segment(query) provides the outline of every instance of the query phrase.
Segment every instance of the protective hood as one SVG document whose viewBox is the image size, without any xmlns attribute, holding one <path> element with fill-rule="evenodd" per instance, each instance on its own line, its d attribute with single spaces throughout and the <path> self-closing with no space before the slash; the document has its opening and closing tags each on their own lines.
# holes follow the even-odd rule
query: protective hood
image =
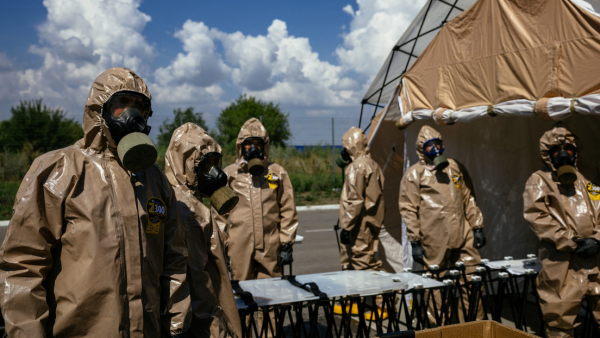
<svg viewBox="0 0 600 338">
<path fill-rule="evenodd" d="M 579 153 L 580 150 L 577 145 L 577 137 L 572 133 L 560 122 L 554 125 L 552 129 L 544 133 L 540 140 L 540 151 L 541 157 L 546 166 L 553 171 L 557 171 L 558 168 L 555 168 L 550 159 L 549 150 L 553 147 L 557 145 L 566 144 L 571 144 L 577 148 Z"/>
<path fill-rule="evenodd" d="M 189 122 L 184 124 L 175 130 L 168 148 L 165 154 L 165 173 L 170 183 L 174 186 L 181 186 L 182 190 L 190 190 L 195 194 L 200 194 L 197 190 L 198 183 L 195 169 L 204 155 L 211 152 L 222 152 L 220 145 L 202 128 L 193 123 Z"/>
<path fill-rule="evenodd" d="M 79 141 L 81 146 L 85 148 L 90 148 L 100 152 L 108 147 L 112 150 L 116 150 L 117 146 L 111 136 L 110 132 L 106 123 L 102 117 L 102 108 L 112 95 L 121 91 L 131 91 L 139 93 L 151 99 L 151 95 L 144 81 L 136 74 L 132 71 L 126 68 L 115 67 L 107 70 L 98 76 L 92 85 L 85 105 L 83 122 L 84 138 Z"/>
<path fill-rule="evenodd" d="M 353 161 L 354 161 L 359 157 L 363 155 L 368 154 L 367 145 L 367 139 L 362 129 L 355 127 L 351 127 L 342 137 L 342 143 L 343 147 L 347 149 L 350 156 Z"/>
<path fill-rule="evenodd" d="M 242 159 L 242 144 L 246 138 L 253 137 L 259 137 L 263 139 L 265 146 L 263 152 L 265 161 L 268 157 L 268 153 L 269 149 L 270 141 L 267 131 L 259 120 L 255 118 L 252 118 L 245 122 L 240 131 L 236 143 L 236 152 L 238 157 L 238 161 Z"/>
<path fill-rule="evenodd" d="M 427 163 L 426 155 L 424 154 L 423 147 L 426 142 L 430 140 L 435 138 L 439 139 L 443 141 L 442 136 L 438 131 L 429 126 L 425 125 L 421 129 L 417 137 L 416 146 L 417 155 L 418 155 L 421 163 L 423 164 Z"/>
</svg>

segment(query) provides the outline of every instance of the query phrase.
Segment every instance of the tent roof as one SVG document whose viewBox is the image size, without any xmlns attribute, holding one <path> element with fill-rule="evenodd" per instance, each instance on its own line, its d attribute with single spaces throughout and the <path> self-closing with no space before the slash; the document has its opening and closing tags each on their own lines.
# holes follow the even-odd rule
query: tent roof
<svg viewBox="0 0 600 338">
<path fill-rule="evenodd" d="M 362 103 L 367 104 L 383 106 L 388 102 L 401 75 L 409 69 L 409 68 L 437 34 L 441 28 L 446 22 L 451 20 L 474 3 L 476 0 L 428 0 L 424 6 L 392 49 L 382 67 L 364 96 Z"/>
<path fill-rule="evenodd" d="M 480 0 L 461 15 L 444 26 L 444 22 L 460 14 L 474 0 L 429 0 L 391 52 L 364 98 L 362 103 L 381 107 L 391 103 L 385 118 L 397 120 L 401 115 L 399 102 L 390 102 L 392 98 L 396 100 L 400 92 L 393 93 L 399 79 L 404 73 L 403 82 L 409 81 L 404 90 L 412 101 L 403 103 L 404 112 L 416 110 L 416 116 L 409 116 L 406 120 L 423 118 L 419 113 L 432 117 L 436 108 L 448 108 L 445 116 L 438 116 L 440 121 L 455 122 L 448 116 L 453 110 L 480 105 L 487 110 L 489 105 L 517 98 L 527 98 L 531 101 L 525 105 L 532 112 L 537 98 L 556 96 L 538 84 L 537 93 L 511 93 L 503 98 L 496 95 L 474 94 L 475 98 L 466 96 L 462 105 L 455 99 L 457 78 L 467 78 L 468 85 L 459 89 L 468 92 L 498 85 L 498 78 L 489 75 L 486 85 L 468 78 L 491 74 L 498 71 L 497 61 L 516 51 L 536 49 L 559 43 L 560 47 L 558 58 L 572 58 L 563 52 L 565 43 L 568 39 L 587 38 L 595 42 L 590 46 L 584 41 L 579 46 L 569 46 L 572 52 L 580 52 L 570 47 L 587 49 L 587 56 L 596 53 L 599 17 L 593 10 L 600 10 L 600 0 L 585 1 L 579 0 L 524 1 L 520 0 Z M 517 81 L 507 86 L 525 86 L 532 80 L 524 79 L 540 70 L 534 68 L 528 69 L 529 64 L 521 64 L 526 68 L 512 69 L 513 64 L 508 64 L 508 72 L 522 72 L 512 75 Z M 548 73 L 549 64 L 537 65 L 536 55 L 529 55 L 530 61 L 544 72 Z M 481 69 L 481 62 L 477 63 L 476 59 L 493 58 L 494 52 L 498 57 L 487 64 L 488 69 Z M 575 94 L 583 94 L 582 90 L 567 88 L 561 82 L 563 93 L 569 92 L 569 99 Z M 582 61 L 581 57 L 567 61 L 572 65 Z M 566 103 L 561 101 L 549 104 L 561 107 Z M 428 62 L 416 59 L 423 54 Z M 558 117 L 566 117 L 563 108 Z M 547 115 L 553 116 L 552 107 L 545 107 L 551 110 Z M 518 52 L 511 57 L 523 57 Z M 501 66 L 502 74 L 508 74 Z M 479 67 L 479 73 L 472 70 Z M 455 66 L 462 63 L 462 68 Z M 565 66 L 558 71 L 565 71 Z M 441 76 L 442 68 L 445 73 Z"/>
</svg>

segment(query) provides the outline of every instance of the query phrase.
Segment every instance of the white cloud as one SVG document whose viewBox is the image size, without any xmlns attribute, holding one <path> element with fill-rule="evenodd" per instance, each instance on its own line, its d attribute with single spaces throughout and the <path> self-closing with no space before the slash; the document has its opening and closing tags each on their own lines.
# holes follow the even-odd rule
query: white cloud
<svg viewBox="0 0 600 338">
<path fill-rule="evenodd" d="M 36 69 L 28 69 L 11 72 L 10 76 L 18 78 L 17 84 L 13 84 L 6 88 L 11 92 L 12 100 L 42 98 L 45 104 L 65 107 L 73 117 L 80 118 L 84 100 L 88 93 L 92 82 L 99 74 L 108 68 L 118 66 L 131 68 L 142 76 L 149 74 L 148 64 L 154 59 L 156 53 L 153 46 L 149 44 L 141 34 L 146 24 L 152 19 L 138 10 L 141 0 L 123 0 L 119 1 L 101 0 L 96 1 L 78 0 L 44 0 L 43 4 L 48 10 L 47 20 L 37 28 L 40 39 L 39 45 L 34 45 L 29 48 L 29 52 L 43 57 L 43 65 Z M 1 74 L 1 80 L 5 82 L 8 75 Z M 4 64 L 1 57 L 0 64 Z"/>
<path fill-rule="evenodd" d="M 368 82 L 367 87 L 376 75 L 394 45 L 408 27 L 416 15 L 424 5 L 425 0 L 407 1 L 365 0 L 356 0 L 359 8 L 355 13 L 347 6 L 342 9 L 353 17 L 349 27 L 349 31 L 344 35 L 344 45 L 337 48 L 336 53 L 344 69 L 357 72 Z"/>
<path fill-rule="evenodd" d="M 175 35 L 184 43 L 185 54 L 180 54 L 166 67 L 155 71 L 158 83 L 184 83 L 199 87 L 221 83 L 228 72 L 230 81 L 242 92 L 270 101 L 286 104 L 304 106 L 315 104 L 331 106 L 343 106 L 357 103 L 360 95 L 355 91 L 358 87 L 357 83 L 344 75 L 341 67 L 320 60 L 319 55 L 312 50 L 308 38 L 296 37 L 289 34 L 286 23 L 280 20 L 274 20 L 267 30 L 267 34 L 254 36 L 244 34 L 240 32 L 226 33 L 214 28 L 210 29 L 203 22 L 187 21 Z M 220 60 L 216 50 L 220 42 L 225 55 Z M 203 74 L 208 77 L 203 82 L 197 80 Z M 202 67 L 204 60 L 212 66 Z M 209 73 L 205 68 L 214 71 Z"/>
<path fill-rule="evenodd" d="M 217 31 L 209 29 L 204 23 L 187 20 L 184 24 L 182 29 L 176 32 L 174 36 L 182 41 L 184 50 L 187 54 L 179 53 L 174 61 L 167 67 L 157 69 L 155 73 L 156 81 L 161 84 L 176 84 L 184 82 L 195 85 L 199 87 L 208 87 L 221 82 L 226 79 L 231 71 L 216 52 L 216 47 L 213 38 Z"/>
</svg>

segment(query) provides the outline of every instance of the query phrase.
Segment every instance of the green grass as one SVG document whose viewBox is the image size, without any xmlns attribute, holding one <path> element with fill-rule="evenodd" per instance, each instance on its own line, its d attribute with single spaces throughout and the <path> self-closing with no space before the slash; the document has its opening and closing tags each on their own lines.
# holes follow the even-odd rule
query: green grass
<svg viewBox="0 0 600 338">
<path fill-rule="evenodd" d="M 331 149 L 322 147 L 306 148 L 303 152 L 291 147 L 271 147 L 269 160 L 283 166 L 287 171 L 294 189 L 296 205 L 338 204 L 342 185 L 342 173 L 340 168 L 335 167 L 335 185 L 332 176 L 332 158 Z M 21 153 L 14 154 L 6 153 L 0 153 L 0 220 L 9 220 L 12 215 L 12 208 L 16 194 L 20 185 L 20 180 L 29 168 L 27 154 Z M 225 165 L 235 162 L 236 157 L 234 151 L 224 152 L 223 161 Z M 159 149 L 159 157 L 157 162 L 164 170 L 164 156 L 166 149 Z M 206 205 L 209 199 L 204 199 Z"/>
<path fill-rule="evenodd" d="M 14 202 L 14 200 L 21 182 L 17 181 L 10 181 L 6 182 L 0 182 L 0 220 L 9 220 L 12 216 L 12 209 Z"/>
</svg>

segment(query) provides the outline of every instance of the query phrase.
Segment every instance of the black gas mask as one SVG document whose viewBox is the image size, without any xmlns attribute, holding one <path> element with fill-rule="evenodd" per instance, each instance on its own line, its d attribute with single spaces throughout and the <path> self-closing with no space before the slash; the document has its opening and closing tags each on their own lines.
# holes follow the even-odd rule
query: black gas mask
<svg viewBox="0 0 600 338">
<path fill-rule="evenodd" d="M 222 215 L 232 210 L 237 204 L 239 199 L 235 194 L 232 189 L 227 186 L 227 175 L 221 170 L 221 154 L 217 152 L 212 152 L 204 155 L 196 168 L 196 173 L 198 184 L 198 191 L 206 196 L 210 197 L 211 204 L 220 215 Z"/>
<path fill-rule="evenodd" d="M 339 156 L 336 160 L 336 163 L 339 167 L 343 169 L 345 166 L 352 162 L 352 160 L 348 151 L 346 148 L 343 148 L 340 154 L 340 158 Z"/>
<path fill-rule="evenodd" d="M 445 149 L 444 148 L 442 140 L 438 138 L 434 138 L 424 143 L 423 147 L 423 151 L 425 155 L 433 164 L 436 170 L 442 170 L 447 167 L 449 163 L 446 157 L 443 153 Z"/>
<path fill-rule="evenodd" d="M 131 91 L 121 91 L 112 95 L 103 107 L 103 112 L 102 116 L 106 123 L 112 138 L 117 145 L 117 151 L 120 159 L 124 167 L 133 172 L 140 172 L 146 170 L 156 161 L 157 153 L 155 146 L 148 136 L 151 128 L 147 125 L 146 121 L 152 114 L 150 102 L 149 98 L 142 94 Z"/>
<path fill-rule="evenodd" d="M 573 184 L 577 180 L 577 176 L 575 167 L 576 163 L 576 147 L 571 144 L 562 144 L 553 147 L 549 150 L 550 160 L 554 167 L 557 171 L 557 175 L 558 181 L 562 184 Z"/>
<path fill-rule="evenodd" d="M 250 137 L 246 138 L 242 144 L 242 155 L 244 159 L 248 162 L 248 170 L 251 175 L 256 176 L 260 176 L 264 171 L 263 158 L 264 160 L 264 142 L 262 138 L 258 137 Z"/>
</svg>

